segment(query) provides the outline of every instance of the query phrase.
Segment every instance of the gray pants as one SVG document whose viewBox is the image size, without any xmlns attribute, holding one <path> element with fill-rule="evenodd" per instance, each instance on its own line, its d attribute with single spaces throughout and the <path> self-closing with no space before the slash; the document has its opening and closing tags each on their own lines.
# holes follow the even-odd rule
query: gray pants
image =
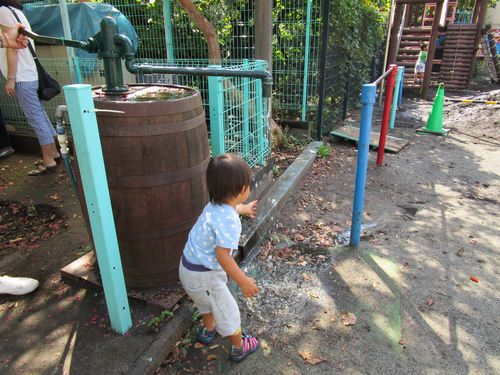
<svg viewBox="0 0 500 375">
<path fill-rule="evenodd" d="M 212 313 L 215 319 L 217 332 L 223 337 L 235 334 L 239 329 L 241 325 L 241 321 L 239 309 L 237 303 L 227 287 L 227 274 L 223 271 L 209 271 L 203 272 L 191 271 L 185 268 L 181 262 L 179 266 L 179 275 L 181 283 L 189 297 L 191 298 L 201 314 L 205 314 Z"/>
<path fill-rule="evenodd" d="M 37 94 L 38 86 L 38 81 L 26 81 L 24 82 L 16 82 L 15 89 L 17 98 L 20 106 L 26 118 L 28 123 L 34 130 L 39 141 L 40 145 L 44 145 L 54 143 L 56 134 L 54 129 Z"/>
</svg>

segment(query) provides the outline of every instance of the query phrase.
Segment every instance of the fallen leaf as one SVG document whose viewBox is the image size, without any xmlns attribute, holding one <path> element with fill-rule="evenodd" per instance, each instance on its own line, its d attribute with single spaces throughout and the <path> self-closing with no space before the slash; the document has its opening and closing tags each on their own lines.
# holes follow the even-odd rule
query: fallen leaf
<svg viewBox="0 0 500 375">
<path fill-rule="evenodd" d="M 314 355 L 308 352 L 299 352 L 299 354 L 306 362 L 310 364 L 315 365 L 319 363 L 327 361 L 326 359 L 319 356 Z"/>
<path fill-rule="evenodd" d="M 346 326 L 350 326 L 356 324 L 357 319 L 355 315 L 353 313 L 347 312 L 342 315 L 342 323 Z"/>
<path fill-rule="evenodd" d="M 426 302 L 426 305 L 430 307 L 434 305 L 435 301 L 433 298 L 428 298 Z"/>
<path fill-rule="evenodd" d="M 198 342 L 197 341 L 194 345 L 195 350 L 196 349 L 200 349 L 205 347 L 204 346 L 202 343 Z"/>
<path fill-rule="evenodd" d="M 210 350 L 211 348 L 211 350 L 216 348 L 220 345 L 216 344 L 209 347 Z"/>
<path fill-rule="evenodd" d="M 207 356 L 207 361 L 209 361 L 209 362 L 214 360 L 218 357 L 215 355 L 211 354 Z"/>
<path fill-rule="evenodd" d="M 399 342 L 400 345 L 405 345 L 406 343 L 404 339 L 402 337 Z"/>
<path fill-rule="evenodd" d="M 472 276 L 471 275 L 469 279 L 474 282 L 477 283 L 479 283 L 479 279 L 476 277 Z"/>
<path fill-rule="evenodd" d="M 313 294 L 309 294 L 309 297 L 312 299 L 318 299 L 320 298 L 319 295 Z"/>
<path fill-rule="evenodd" d="M 336 322 L 337 318 L 336 316 L 332 316 L 330 319 L 331 322 Z"/>
</svg>

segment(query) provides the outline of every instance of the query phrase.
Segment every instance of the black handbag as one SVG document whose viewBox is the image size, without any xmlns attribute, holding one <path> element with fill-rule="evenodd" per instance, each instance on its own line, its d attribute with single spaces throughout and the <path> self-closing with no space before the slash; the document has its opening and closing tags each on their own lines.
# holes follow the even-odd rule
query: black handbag
<svg viewBox="0 0 500 375">
<path fill-rule="evenodd" d="M 41 100 L 48 101 L 60 94 L 61 90 L 59 83 L 55 79 L 51 77 L 39 61 L 37 56 L 30 42 L 29 41 L 28 47 L 33 57 L 37 69 L 39 86 L 37 92 L 38 96 Z M 17 22 L 21 23 L 20 19 L 14 11 L 14 10 L 9 7 L 10 10 L 13 14 L 17 21 Z"/>
</svg>

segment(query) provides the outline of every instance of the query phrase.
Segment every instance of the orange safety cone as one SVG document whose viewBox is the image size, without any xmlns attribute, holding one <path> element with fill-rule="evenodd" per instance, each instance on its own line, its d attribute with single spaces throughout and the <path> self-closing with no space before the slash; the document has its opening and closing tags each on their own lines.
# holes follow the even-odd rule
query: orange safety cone
<svg viewBox="0 0 500 375">
<path fill-rule="evenodd" d="M 425 127 L 417 129 L 417 133 L 428 133 L 438 135 L 447 135 L 450 129 L 443 129 L 443 120 L 444 98 L 444 83 L 439 84 L 439 85 L 432 109 Z"/>
</svg>

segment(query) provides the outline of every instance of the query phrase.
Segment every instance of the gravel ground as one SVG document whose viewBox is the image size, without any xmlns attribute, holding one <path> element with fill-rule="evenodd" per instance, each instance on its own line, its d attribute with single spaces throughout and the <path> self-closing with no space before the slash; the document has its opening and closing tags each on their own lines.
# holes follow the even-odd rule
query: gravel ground
<svg viewBox="0 0 500 375">
<path fill-rule="evenodd" d="M 500 200 L 500 156 L 498 140 L 491 130 L 500 117 L 499 107 L 448 105 L 445 114 L 445 127 L 453 129 L 448 137 L 415 134 L 415 130 L 425 124 L 432 103 L 410 98 L 405 100 L 405 109 L 398 113 L 396 128 L 390 134 L 409 140 L 410 144 L 398 154 L 386 154 L 383 168 L 375 165 L 375 152 L 370 154 L 364 221 L 371 226 L 365 229 L 361 246 L 357 249 L 342 246 L 350 224 L 357 148 L 352 143 L 333 140 L 333 151 L 329 158 L 316 160 L 311 171 L 283 210 L 268 238 L 262 243 L 260 256 L 244 267 L 257 281 L 261 293 L 255 299 L 244 301 L 233 284 L 233 289 L 240 302 L 244 329 L 259 335 L 263 348 L 239 365 L 227 360 L 229 345 L 219 337 L 211 348 L 193 345 L 195 326 L 178 345 L 178 349 L 157 372 L 161 374 L 205 373 L 210 374 L 332 374 L 500 374 L 500 322 L 498 316 L 500 301 L 498 268 L 500 246 L 498 209 Z M 476 93 L 464 93 L 465 97 L 487 95 Z M 349 120 L 356 121 L 357 112 L 353 111 Z M 374 118 L 381 118 L 378 109 Z"/>
</svg>

